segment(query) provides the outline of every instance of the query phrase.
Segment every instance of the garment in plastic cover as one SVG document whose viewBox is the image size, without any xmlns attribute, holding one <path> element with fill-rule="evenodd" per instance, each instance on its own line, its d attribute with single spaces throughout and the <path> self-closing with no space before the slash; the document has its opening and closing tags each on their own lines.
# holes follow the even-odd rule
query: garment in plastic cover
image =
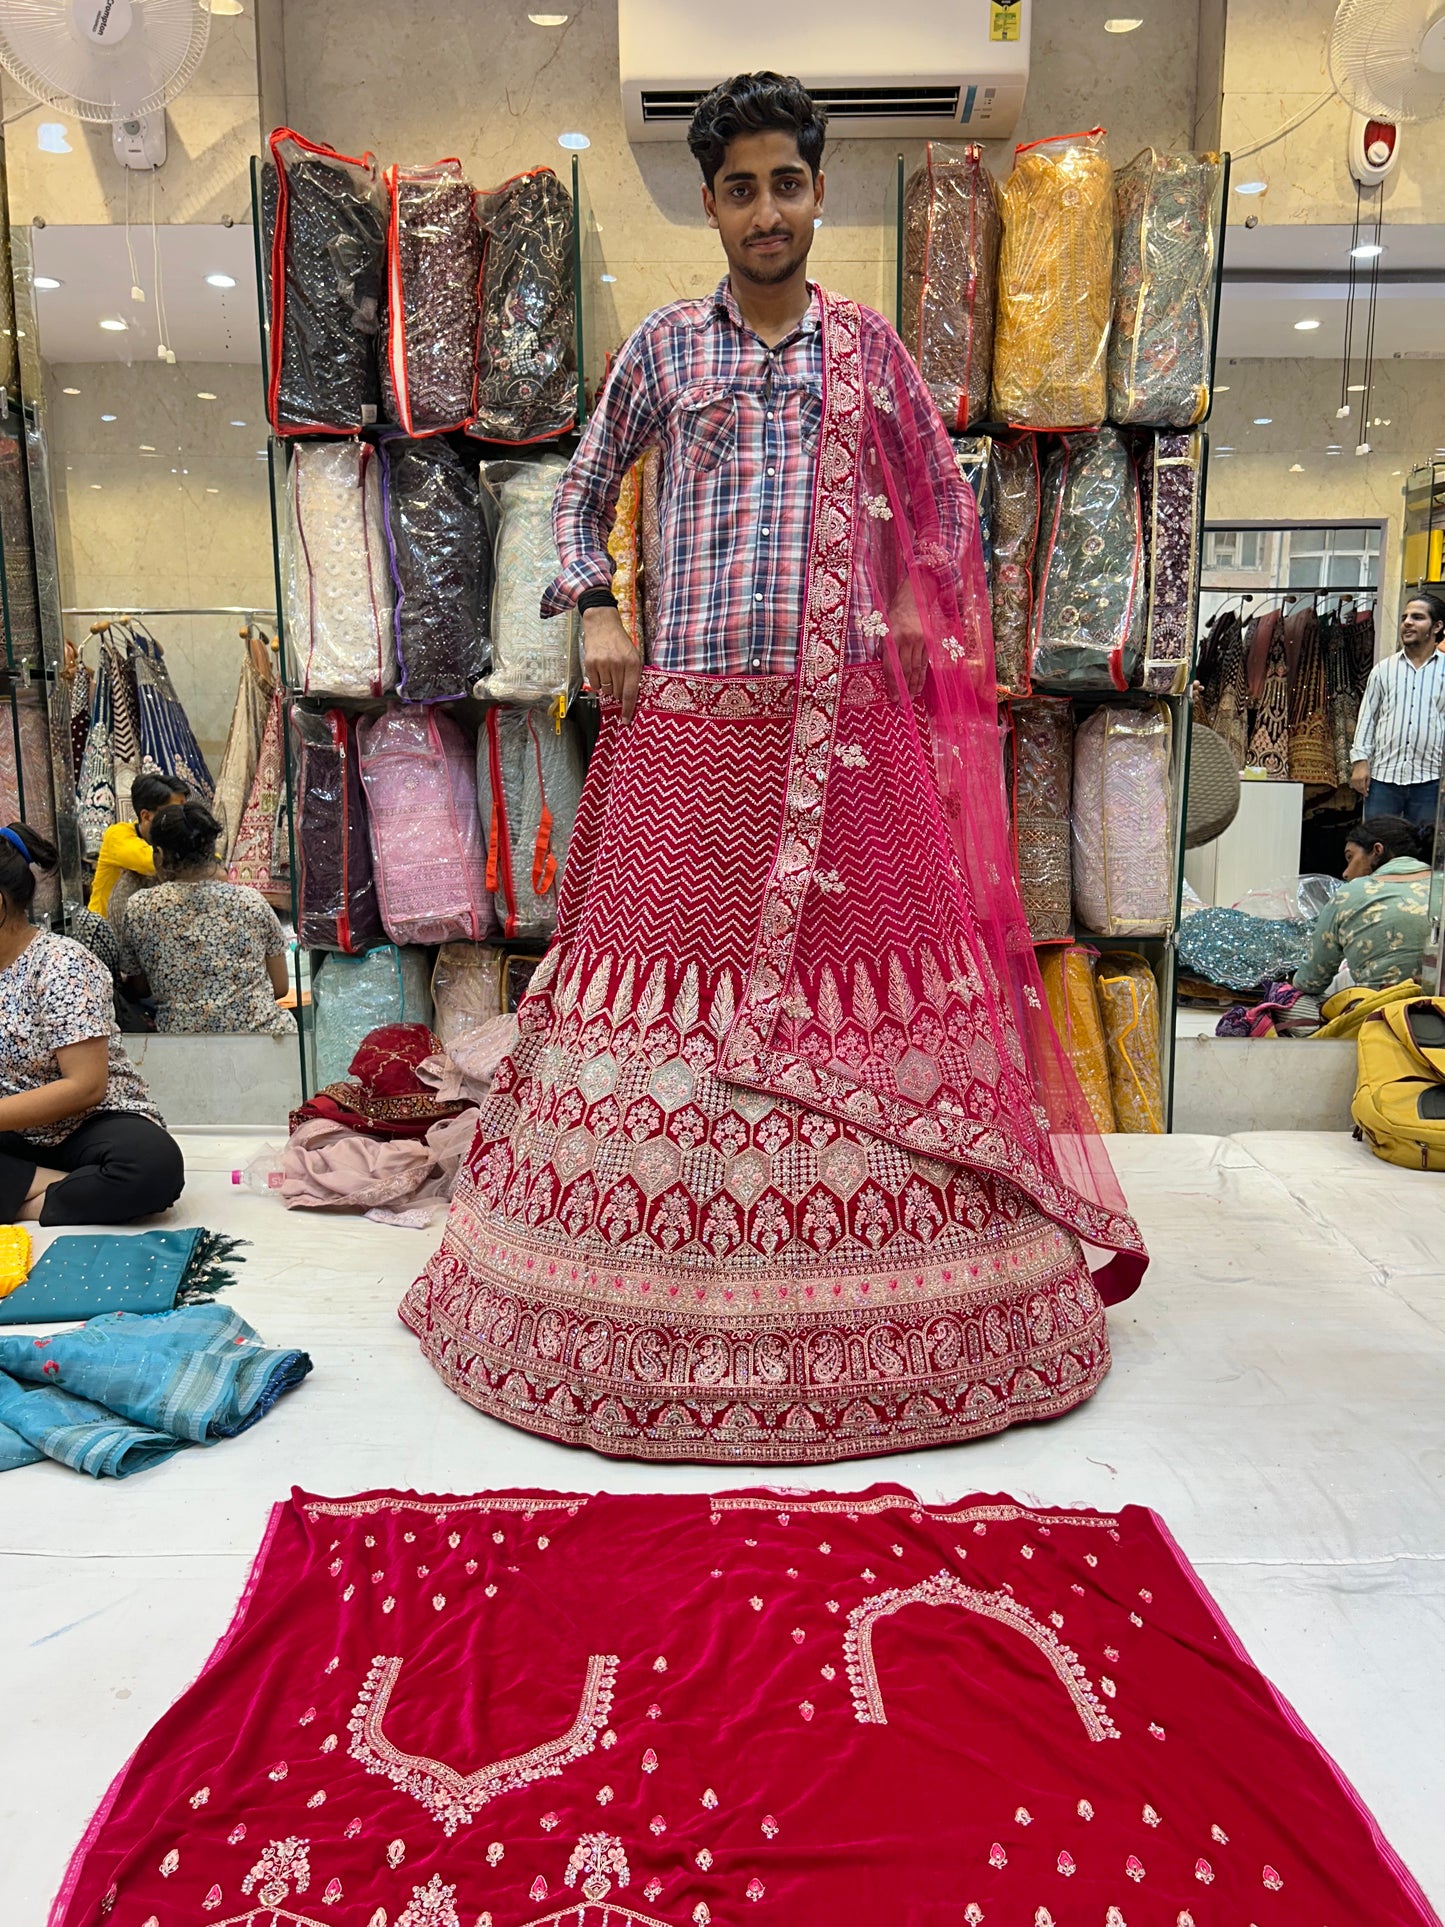
<svg viewBox="0 0 1445 1927">
<path fill-rule="evenodd" d="M 1101 955 L 1094 967 L 1108 1063 L 1111 1094 L 1118 1132 L 1134 1134 L 1162 1133 L 1166 1127 L 1160 1056 L 1160 1007 L 1158 983 L 1146 958 L 1129 952 L 1115 951 Z"/>
<path fill-rule="evenodd" d="M 552 170 L 541 167 L 477 195 L 477 219 L 484 237 L 477 407 L 468 431 L 483 439 L 516 445 L 550 439 L 575 427 L 578 410 L 574 252 L 574 212 L 570 195 Z"/>
<path fill-rule="evenodd" d="M 298 693 L 348 698 L 377 698 L 394 688 L 396 678 L 393 594 L 386 539 L 380 455 L 368 442 L 300 442 L 290 453 L 283 558 L 289 674 Z"/>
<path fill-rule="evenodd" d="M 490 707 L 478 740 L 477 767 L 479 812 L 487 845 L 487 885 L 494 893 L 497 919 L 506 938 L 546 939 L 556 927 L 558 897 L 583 781 L 583 761 L 573 725 L 565 718 L 558 729 L 547 705 Z"/>
<path fill-rule="evenodd" d="M 960 473 L 968 482 L 978 509 L 978 519 L 985 571 L 991 567 L 992 549 L 992 485 L 991 472 L 993 440 L 985 435 L 961 435 L 951 438 L 955 461 Z"/>
<path fill-rule="evenodd" d="M 1174 897 L 1170 815 L 1171 717 L 1163 703 L 1136 706 L 1105 704 L 1091 711 L 1078 725 L 1075 740 L 1072 822 L 1074 906 L 1078 921 L 1094 934 L 1111 937 L 1161 935 L 1170 927 Z"/>
<path fill-rule="evenodd" d="M 1113 1133 L 1116 1128 L 1107 1053 L 1093 965 L 1098 953 L 1089 947 L 1073 944 L 1044 950 L 1039 957 L 1040 974 L 1056 1034 L 1068 1058 L 1096 1126 L 1101 1133 Z"/>
<path fill-rule="evenodd" d="M 297 707 L 292 710 L 297 849 L 299 876 L 299 937 L 304 947 L 358 953 L 378 944 L 384 934 L 375 887 L 353 717 L 336 708 L 318 712 Z"/>
<path fill-rule="evenodd" d="M 1305 873 L 1275 881 L 1245 893 L 1233 907 L 1254 917 L 1312 926 L 1345 887 L 1342 878 L 1322 874 Z"/>
<path fill-rule="evenodd" d="M 1183 694 L 1189 682 L 1202 551 L 1204 436 L 1200 430 L 1164 431 L 1144 438 L 1138 469 L 1147 566 L 1147 589 L 1142 687 L 1154 694 Z"/>
<path fill-rule="evenodd" d="M 438 948 L 431 984 L 434 1007 L 434 1027 L 445 1047 L 503 1015 L 502 977 L 504 952 L 490 945 L 452 941 Z"/>
<path fill-rule="evenodd" d="M 624 476 L 615 507 L 613 524 L 608 537 L 608 554 L 613 566 L 612 591 L 627 634 L 641 652 L 645 645 L 642 621 L 642 579 L 640 533 L 642 486 L 645 458 L 638 458 Z"/>
<path fill-rule="evenodd" d="M 993 439 L 990 463 L 991 548 L 989 571 L 996 679 L 1001 693 L 1024 694 L 1029 691 L 1031 640 L 1034 603 L 1034 571 L 1039 529 L 1041 483 L 1037 437 L 1030 435 Z"/>
<path fill-rule="evenodd" d="M 992 413 L 996 418 L 1022 427 L 1060 429 L 1097 425 L 1105 419 L 1114 237 L 1113 180 L 1101 128 L 1088 133 L 1040 141 L 1017 149 L 1013 171 L 999 192 L 1003 222 L 994 346 Z"/>
<path fill-rule="evenodd" d="M 502 460 L 482 464 L 482 485 L 494 505 L 497 522 L 491 631 L 492 653 L 490 673 L 478 682 L 473 692 L 480 698 L 498 701 L 537 701 L 572 695 L 579 683 L 579 621 L 574 609 L 546 619 L 540 613 L 542 598 L 561 568 L 552 529 L 552 500 L 566 465 L 558 458 L 527 462 Z"/>
<path fill-rule="evenodd" d="M 315 1083 L 318 1090 L 347 1078 L 352 1060 L 369 1031 L 398 1022 L 432 1025 L 432 1000 L 429 987 L 430 959 L 425 950 L 382 944 L 356 957 L 335 953 L 325 956 L 312 977 L 312 1007 L 315 1047 Z"/>
<path fill-rule="evenodd" d="M 488 666 L 492 539 L 483 510 L 477 463 L 442 440 L 394 438 L 383 443 L 387 543 L 395 597 L 397 692 L 406 701 L 433 701 L 465 697 Z"/>
<path fill-rule="evenodd" d="M 904 284 L 901 332 L 948 427 L 962 431 L 989 414 L 1000 226 L 998 190 L 977 143 L 954 145 L 930 142 L 923 163 L 908 180 L 904 203 Z"/>
<path fill-rule="evenodd" d="M 1160 154 L 1149 147 L 1116 173 L 1114 182 L 1117 234 L 1113 289 L 1113 317 L 1108 354 L 1108 416 L 1114 423 L 1185 429 L 1203 420 L 1208 411 L 1223 166 L 1218 154 Z"/>
<path fill-rule="evenodd" d="M 385 356 L 383 366 L 383 397 L 388 417 L 413 434 L 461 429 L 475 409 L 482 239 L 476 221 L 473 190 L 463 178 L 459 161 L 448 159 L 427 167 L 391 166 L 385 177 L 391 207 L 387 243 Z"/>
<path fill-rule="evenodd" d="M 1141 507 L 1137 474 L 1131 451 L 1118 431 L 1107 426 L 1095 434 L 1066 436 L 1054 444 L 1046 462 L 1036 574 L 1036 606 L 1031 678 L 1034 687 L 1061 691 L 1126 690 L 1138 680 L 1144 640 L 1144 578 Z"/>
<path fill-rule="evenodd" d="M 1011 703 L 1011 818 L 1021 894 L 1031 935 L 1037 943 L 1068 938 L 1072 925 L 1072 890 L 1070 832 L 1073 756 L 1073 708 L 1066 698 L 1038 698 Z"/>
<path fill-rule="evenodd" d="M 379 400 L 378 347 L 386 242 L 386 203 L 371 155 L 351 159 L 282 127 L 269 136 L 271 161 L 262 174 L 263 229 L 269 267 L 265 290 L 269 325 L 268 411 L 277 434 L 353 433 L 376 419 Z"/>
<path fill-rule="evenodd" d="M 485 880 L 485 851 L 478 817 L 473 749 L 456 719 L 432 706 L 394 705 L 357 726 L 375 872 L 385 928 L 395 943 L 435 944 L 453 940 L 479 941 L 494 927 Z"/>
</svg>

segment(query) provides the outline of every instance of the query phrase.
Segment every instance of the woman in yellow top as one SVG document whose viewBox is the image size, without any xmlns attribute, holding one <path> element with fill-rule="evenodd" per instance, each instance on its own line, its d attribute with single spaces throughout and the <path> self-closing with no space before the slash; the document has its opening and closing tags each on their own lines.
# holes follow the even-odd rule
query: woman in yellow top
<svg viewBox="0 0 1445 1927">
<path fill-rule="evenodd" d="M 130 800 L 135 821 L 117 822 L 103 833 L 88 909 L 99 916 L 109 916 L 112 894 L 123 874 L 148 880 L 154 877 L 154 865 L 149 836 L 150 823 L 157 811 L 170 805 L 183 803 L 189 794 L 188 785 L 173 775 L 148 773 L 138 776 L 131 785 Z M 125 909 L 123 900 L 115 905 L 116 921 Z M 123 893 L 128 899 L 134 884 Z"/>
</svg>

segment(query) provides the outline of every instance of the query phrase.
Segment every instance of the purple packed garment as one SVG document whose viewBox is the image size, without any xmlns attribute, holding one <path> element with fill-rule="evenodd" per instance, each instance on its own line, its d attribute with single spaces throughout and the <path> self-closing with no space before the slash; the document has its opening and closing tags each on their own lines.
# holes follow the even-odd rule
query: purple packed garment
<svg viewBox="0 0 1445 1927">
<path fill-rule="evenodd" d="M 1202 544 L 1204 435 L 1198 430 L 1144 435 L 1138 465 L 1147 566 L 1146 614 L 1143 689 L 1158 695 L 1181 694 L 1188 685 Z"/>
<path fill-rule="evenodd" d="M 478 816 L 474 752 L 462 728 L 449 714 L 430 706 L 392 704 L 380 715 L 361 721 L 357 730 L 376 881 L 385 929 L 395 943 L 426 945 L 455 941 L 478 942 L 493 930 L 483 837 Z"/>
<path fill-rule="evenodd" d="M 387 250 L 385 349 L 382 370 L 383 399 L 388 417 L 413 435 L 461 429 L 475 409 L 482 239 L 475 216 L 473 191 L 463 178 L 459 161 L 446 160 L 429 167 L 390 167 L 385 176 L 390 205 Z"/>
<path fill-rule="evenodd" d="M 291 717 L 296 756 L 296 835 L 299 871 L 299 933 L 303 946 L 358 954 L 380 942 L 384 934 L 373 876 L 372 859 L 367 829 L 354 721 L 338 708 L 319 713 L 297 707 Z"/>
</svg>

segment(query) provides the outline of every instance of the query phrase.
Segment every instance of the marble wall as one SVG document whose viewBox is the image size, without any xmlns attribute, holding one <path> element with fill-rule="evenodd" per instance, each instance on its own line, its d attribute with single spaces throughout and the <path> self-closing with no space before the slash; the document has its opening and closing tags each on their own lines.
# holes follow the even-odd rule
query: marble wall
<svg viewBox="0 0 1445 1927">
<path fill-rule="evenodd" d="M 1377 369 L 1372 408 L 1380 426 L 1370 426 L 1371 455 L 1357 458 L 1358 420 L 1338 421 L 1339 371 L 1336 365 L 1318 359 L 1240 360 L 1221 362 L 1210 433 L 1215 452 L 1208 477 L 1207 520 L 1302 522 L 1358 519 L 1385 522 L 1383 608 L 1392 615 L 1399 595 L 1404 484 L 1410 469 L 1445 443 L 1445 360 L 1388 360 Z M 1328 454 L 1330 443 L 1343 444 L 1340 454 Z M 1266 426 L 1253 425 L 1260 415 L 1272 418 Z M 1234 453 L 1220 457 L 1219 448 L 1232 446 Z"/>
<path fill-rule="evenodd" d="M 59 557 L 66 606 L 115 609 L 250 606 L 268 610 L 274 602 L 269 493 L 260 406 L 260 369 L 251 365 L 88 362 L 48 366 L 46 399 Z M 242 661 L 238 617 L 157 618 L 150 625 L 162 644 L 178 692 L 215 775 L 229 723 Z M 83 643 L 93 617 L 66 618 L 66 634 Z M 215 395 L 215 401 L 198 401 L 198 390 Z"/>
<path fill-rule="evenodd" d="M 1337 0 L 1204 0 L 1205 8 L 1223 3 L 1227 11 L 1222 80 L 1221 143 L 1235 153 L 1266 139 L 1331 88 L 1327 51 Z M 1232 218 L 1240 220 L 1253 211 L 1262 225 L 1342 222 L 1353 220 L 1357 194 L 1346 161 L 1349 109 L 1335 97 L 1295 130 L 1254 157 L 1236 162 L 1235 181 L 1250 176 L 1268 182 L 1267 192 L 1245 202 L 1233 195 Z M 1445 177 L 1445 118 L 1408 125 L 1402 131 L 1401 160 L 1385 188 L 1386 217 L 1391 222 L 1427 222 L 1439 220 L 1440 184 Z"/>
<path fill-rule="evenodd" d="M 561 131 L 583 131 L 593 143 L 582 158 L 610 283 L 602 326 L 616 344 L 654 305 L 712 287 L 722 272 L 721 252 L 700 211 L 698 171 L 683 142 L 631 146 L 624 132 L 619 91 L 615 0 L 576 0 L 564 29 L 535 28 L 522 9 L 460 8 L 435 0 L 285 0 L 284 89 L 290 125 L 349 153 L 372 148 L 384 162 L 426 160 L 455 153 L 478 186 L 499 181 L 521 168 L 550 163 L 562 171 L 569 158 L 556 144 Z M 1106 0 L 1082 0 L 1082 5 L 1036 7 L 1031 86 L 1018 140 L 1107 123 L 1114 157 L 1125 160 L 1144 144 L 1188 146 L 1194 120 L 1198 0 L 1158 0 L 1143 28 L 1127 36 L 1105 35 Z M 828 200 L 813 256 L 819 278 L 835 289 L 893 311 L 895 142 L 837 141 L 827 156 Z M 1001 174 L 1010 166 L 1011 143 L 990 143 L 990 165 Z M 767 47 L 738 48 L 739 65 L 767 65 Z M 263 99 L 263 118 L 273 118 L 269 91 Z M 920 150 L 916 141 L 906 147 L 910 166 Z"/>
</svg>

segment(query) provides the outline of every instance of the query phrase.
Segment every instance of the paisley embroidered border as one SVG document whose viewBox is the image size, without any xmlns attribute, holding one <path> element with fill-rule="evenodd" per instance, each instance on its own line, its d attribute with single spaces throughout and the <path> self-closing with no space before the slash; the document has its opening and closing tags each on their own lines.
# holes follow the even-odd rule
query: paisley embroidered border
<svg viewBox="0 0 1445 1927">
<path fill-rule="evenodd" d="M 933 1606 L 956 1605 L 991 1619 L 1024 1635 L 1037 1646 L 1066 1689 L 1092 1741 L 1121 1738 L 1120 1732 L 1095 1694 L 1076 1653 L 1010 1594 L 1001 1591 L 985 1592 L 971 1587 L 944 1570 L 909 1589 L 892 1589 L 872 1596 L 851 1610 L 843 1647 L 852 1688 L 855 1716 L 859 1723 L 888 1724 L 872 1649 L 872 1632 L 876 1622 L 914 1604 Z"/>
<path fill-rule="evenodd" d="M 617 1655 L 591 1655 L 576 1717 L 565 1733 L 518 1754 L 489 1764 L 465 1776 L 444 1762 L 402 1751 L 386 1739 L 382 1730 L 391 1696 L 404 1662 L 400 1656 L 376 1656 L 349 1722 L 351 1755 L 371 1773 L 386 1776 L 430 1811 L 450 1837 L 460 1825 L 469 1824 L 479 1810 L 493 1799 L 543 1778 L 559 1775 L 565 1766 L 593 1750 L 609 1716 L 619 1661 Z"/>
</svg>

